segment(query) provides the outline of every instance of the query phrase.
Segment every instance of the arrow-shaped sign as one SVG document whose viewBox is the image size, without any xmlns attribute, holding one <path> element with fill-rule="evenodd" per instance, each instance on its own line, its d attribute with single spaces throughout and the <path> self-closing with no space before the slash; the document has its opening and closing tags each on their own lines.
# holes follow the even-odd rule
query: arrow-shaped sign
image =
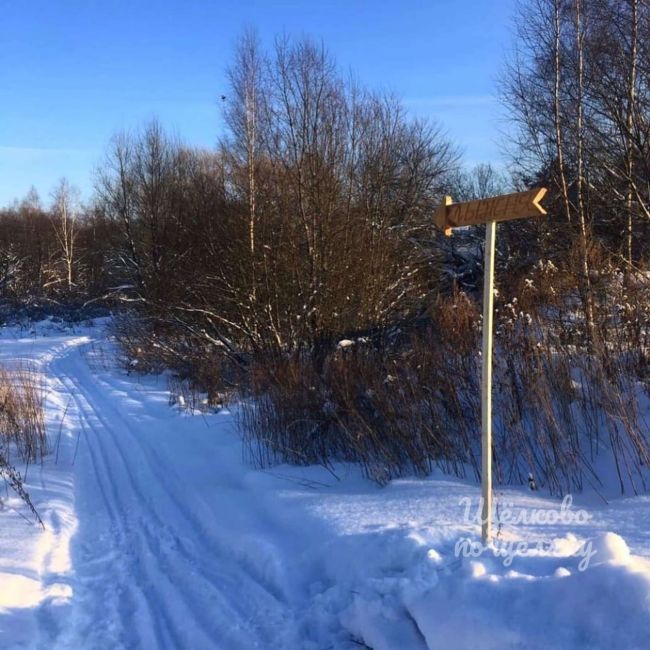
<svg viewBox="0 0 650 650">
<path fill-rule="evenodd" d="M 492 221 L 504 221 L 545 215 L 546 211 L 539 203 L 547 192 L 546 188 L 539 188 L 526 191 L 460 203 L 453 203 L 451 197 L 445 197 L 445 202 L 436 211 L 433 218 L 435 224 L 447 234 L 451 234 L 451 228 L 482 224 Z"/>
<path fill-rule="evenodd" d="M 491 539 L 492 495 L 492 381 L 494 268 L 496 229 L 496 222 L 545 215 L 546 211 L 538 204 L 548 191 L 544 188 L 538 188 L 527 191 L 478 200 L 454 204 L 451 197 L 447 196 L 444 202 L 436 211 L 433 218 L 436 225 L 445 231 L 445 235 L 451 235 L 453 228 L 486 223 L 482 339 L 481 410 L 481 445 L 482 451 L 481 472 L 482 494 L 482 540 L 487 544 Z"/>
</svg>

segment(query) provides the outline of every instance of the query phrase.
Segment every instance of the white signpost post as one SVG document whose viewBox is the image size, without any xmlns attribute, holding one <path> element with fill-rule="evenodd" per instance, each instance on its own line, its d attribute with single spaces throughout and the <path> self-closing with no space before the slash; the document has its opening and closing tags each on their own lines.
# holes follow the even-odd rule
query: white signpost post
<svg viewBox="0 0 650 650">
<path fill-rule="evenodd" d="M 482 538 L 484 543 L 488 543 L 491 539 L 492 485 L 492 376 L 493 330 L 494 268 L 496 232 L 496 222 L 545 215 L 546 212 L 539 203 L 547 191 L 544 187 L 532 190 L 484 199 L 454 204 L 451 197 L 445 197 L 445 201 L 434 213 L 434 223 L 448 235 L 452 234 L 453 228 L 482 224 L 486 225 L 483 304 L 482 349 L 481 404 L 481 430 L 482 460 L 481 464 L 482 498 Z"/>
</svg>

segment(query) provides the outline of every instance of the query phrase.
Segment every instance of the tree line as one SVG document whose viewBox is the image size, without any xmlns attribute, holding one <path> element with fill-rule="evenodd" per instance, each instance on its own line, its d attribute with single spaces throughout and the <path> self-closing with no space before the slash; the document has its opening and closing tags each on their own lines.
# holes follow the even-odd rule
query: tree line
<svg viewBox="0 0 650 650">
<path fill-rule="evenodd" d="M 53 197 L 50 209 L 43 209 L 33 195 L 1 215 L 3 267 L 1 283 L 4 296 L 46 296 L 52 299 L 107 297 L 140 307 L 167 324 L 230 349 L 260 350 L 272 345 L 285 350 L 343 332 L 380 326 L 419 313 L 430 298 L 437 277 L 430 216 L 458 167 L 458 151 L 438 127 L 409 117 L 395 96 L 371 92 L 340 76 L 324 48 L 310 41 L 278 40 L 272 54 L 262 53 L 253 34 L 246 34 L 241 40 L 229 72 L 230 92 L 225 101 L 226 133 L 215 152 L 195 150 L 168 135 L 156 120 L 136 132 L 116 134 L 98 171 L 92 205 L 82 211 L 72 188 L 63 180 Z"/>
<path fill-rule="evenodd" d="M 519 4 L 515 48 L 500 78 L 500 94 L 509 115 L 507 172 L 483 164 L 467 171 L 458 149 L 438 124 L 412 118 L 394 95 L 372 91 L 342 75 L 323 46 L 306 39 L 279 38 L 268 52 L 250 31 L 241 36 L 228 72 L 229 89 L 223 99 L 226 131 L 213 151 L 188 147 L 156 121 L 114 136 L 98 169 L 92 201 L 83 207 L 68 181 L 61 181 L 44 207 L 34 193 L 0 213 L 0 299 L 6 304 L 67 305 L 83 314 L 85 306 L 106 305 L 120 313 L 113 326 L 129 368 L 172 370 L 213 399 L 232 384 L 257 396 L 257 406 L 244 417 L 253 440 L 269 443 L 267 451 L 251 446 L 261 463 L 276 456 L 295 462 L 329 462 L 332 457 L 361 460 L 370 475 L 381 481 L 407 469 L 425 473 L 435 461 L 460 473 L 476 459 L 478 425 L 473 414 L 479 366 L 476 351 L 482 271 L 482 227 L 468 228 L 447 239 L 432 226 L 432 215 L 446 194 L 460 201 L 539 186 L 548 186 L 548 218 L 499 225 L 497 323 L 501 357 L 509 362 L 496 370 L 503 413 L 509 414 L 496 464 L 516 481 L 530 472 L 557 490 L 582 484 L 592 462 L 576 432 L 587 427 L 592 442 L 604 434 L 593 413 L 607 403 L 604 416 L 621 467 L 637 468 L 650 462 L 647 434 L 622 396 L 646 372 L 650 294 L 646 273 L 650 215 L 650 7 L 636 0 L 530 0 Z M 590 386 L 578 396 L 572 387 L 576 367 Z M 337 346 L 345 338 L 353 348 Z"/>
<path fill-rule="evenodd" d="M 512 139 L 511 151 L 513 168 L 522 178 L 533 179 L 549 184 L 553 190 L 552 211 L 568 245 L 575 247 L 581 272 L 580 291 L 589 323 L 593 323 L 589 251 L 594 244 L 600 245 L 626 269 L 645 264 L 650 217 L 650 6 L 641 0 L 532 0 L 520 4 L 516 23 L 516 47 L 503 75 L 501 91 L 509 111 Z"/>
<path fill-rule="evenodd" d="M 578 290 L 589 328 L 594 328 L 592 267 L 603 254 L 623 267 L 643 267 L 650 220 L 649 13 L 648 3 L 572 0 L 531 0 L 519 4 L 514 51 L 504 69 L 499 92 L 509 112 L 509 177 L 487 165 L 463 172 L 459 151 L 437 124 L 411 118 L 394 95 L 368 91 L 356 81 L 344 78 L 323 46 L 308 40 L 277 39 L 272 52 L 263 51 L 253 31 L 241 36 L 228 72 L 229 90 L 223 101 L 226 130 L 216 150 L 198 150 L 167 134 L 159 122 L 115 135 L 97 172 L 91 204 L 81 207 L 76 191 L 63 179 L 44 208 L 34 193 L 0 213 L 0 294 L 5 301 L 37 300 L 59 302 L 117 301 L 142 310 L 165 326 L 229 350 L 289 349 L 419 316 L 431 309 L 446 273 L 465 263 L 471 230 L 447 242 L 432 230 L 431 215 L 446 193 L 460 200 L 543 184 L 549 187 L 549 220 L 504 225 L 500 263 L 521 275 L 539 258 L 579 267 Z"/>
</svg>

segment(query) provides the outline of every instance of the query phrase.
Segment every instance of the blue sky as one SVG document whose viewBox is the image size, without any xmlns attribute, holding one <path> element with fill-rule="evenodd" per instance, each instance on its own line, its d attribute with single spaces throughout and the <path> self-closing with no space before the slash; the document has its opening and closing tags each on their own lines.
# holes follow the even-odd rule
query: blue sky
<svg viewBox="0 0 650 650">
<path fill-rule="evenodd" d="M 135 127 L 155 115 L 191 144 L 213 147 L 223 127 L 218 97 L 227 92 L 224 72 L 238 36 L 247 25 L 256 28 L 264 43 L 271 43 L 275 34 L 307 35 L 323 41 L 343 70 L 350 70 L 367 86 L 396 92 L 414 115 L 436 117 L 464 150 L 467 163 L 500 162 L 499 127 L 501 110 L 495 99 L 495 82 L 512 42 L 510 25 L 515 0 L 408 0 L 387 2 L 380 0 L 297 0 L 277 2 L 241 0 L 155 0 L 0 0 L 0 205 L 25 195 L 32 183 L 46 202 L 53 184 L 64 174 L 88 198 L 92 192 L 93 172 L 112 133 L 119 129 Z"/>
</svg>

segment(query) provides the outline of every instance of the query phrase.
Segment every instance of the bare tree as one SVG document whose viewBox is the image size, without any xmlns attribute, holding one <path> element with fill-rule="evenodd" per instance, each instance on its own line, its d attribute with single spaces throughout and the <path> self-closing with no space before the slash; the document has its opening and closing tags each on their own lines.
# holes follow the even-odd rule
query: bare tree
<svg viewBox="0 0 650 650">
<path fill-rule="evenodd" d="M 59 248 L 59 254 L 64 267 L 64 281 L 68 292 L 72 291 L 75 284 L 75 269 L 77 261 L 77 254 L 76 245 L 79 229 L 80 208 L 79 197 L 79 191 L 70 184 L 64 177 L 59 182 L 52 195 L 52 205 L 50 213 L 50 218 Z M 57 278 L 52 282 L 59 282 Z"/>
<path fill-rule="evenodd" d="M 625 147 L 625 166 L 627 178 L 626 204 L 627 218 L 627 257 L 630 265 L 633 261 L 633 202 L 635 193 L 634 172 L 634 134 L 633 130 L 636 120 L 637 103 L 636 98 L 638 54 L 639 9 L 638 0 L 628 0 L 629 8 L 629 34 L 628 65 L 625 116 L 625 133 L 624 137 Z"/>
<path fill-rule="evenodd" d="M 592 342 L 596 335 L 594 319 L 594 309 L 589 270 L 588 249 L 588 233 L 584 199 L 585 187 L 584 142 L 584 62 L 585 40 L 584 18 L 582 8 L 582 0 L 575 0 L 574 12 L 575 20 L 576 84 L 576 127 L 575 131 L 576 187 L 577 214 L 580 231 L 579 236 L 580 255 L 582 278 L 581 287 L 585 309 L 586 326 L 589 337 Z"/>
</svg>

